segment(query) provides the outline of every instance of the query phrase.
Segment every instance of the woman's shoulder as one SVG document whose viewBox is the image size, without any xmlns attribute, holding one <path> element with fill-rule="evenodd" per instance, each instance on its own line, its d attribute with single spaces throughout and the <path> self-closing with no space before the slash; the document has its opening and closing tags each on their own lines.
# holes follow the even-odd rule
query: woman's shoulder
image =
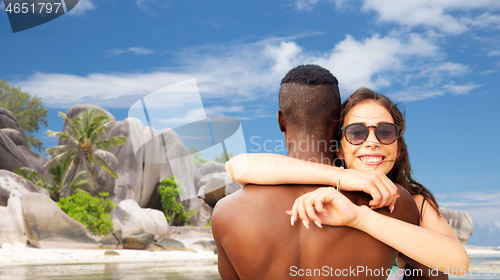
<svg viewBox="0 0 500 280">
<path fill-rule="evenodd" d="M 423 206 L 426 203 L 424 198 L 423 195 L 419 194 L 414 194 L 416 195 L 412 195 L 413 198 L 418 208 L 419 213 L 421 213 Z"/>
</svg>

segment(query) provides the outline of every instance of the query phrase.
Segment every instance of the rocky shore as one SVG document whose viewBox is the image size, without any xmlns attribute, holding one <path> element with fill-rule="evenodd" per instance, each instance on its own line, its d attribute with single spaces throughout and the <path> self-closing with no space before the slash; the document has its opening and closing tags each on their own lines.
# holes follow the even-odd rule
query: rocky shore
<svg viewBox="0 0 500 280">
<path fill-rule="evenodd" d="M 31 265 L 72 264 L 84 264 L 144 262 L 162 262 L 168 264 L 169 267 L 180 267 L 198 265 L 211 267 L 216 265 L 217 261 L 217 255 L 214 251 L 213 239 L 210 227 L 172 227 L 169 230 L 170 239 L 177 243 L 178 248 L 157 251 L 153 250 L 110 249 L 40 249 L 22 243 L 4 244 L 0 250 L 0 267 L 5 266 Z"/>
</svg>

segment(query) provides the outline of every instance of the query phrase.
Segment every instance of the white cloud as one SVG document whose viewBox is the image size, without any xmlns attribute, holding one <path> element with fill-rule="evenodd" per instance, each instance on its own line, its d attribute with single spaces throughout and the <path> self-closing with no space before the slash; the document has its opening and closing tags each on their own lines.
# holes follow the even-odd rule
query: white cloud
<svg viewBox="0 0 500 280">
<path fill-rule="evenodd" d="M 321 0 L 296 0 L 294 4 L 297 10 L 310 10 Z"/>
<path fill-rule="evenodd" d="M 475 1 L 465 0 L 360 0 L 355 3 L 361 2 L 361 10 L 367 12 L 375 12 L 378 16 L 379 22 L 385 22 L 394 23 L 412 28 L 415 27 L 423 27 L 430 28 L 450 34 L 460 34 L 472 27 L 481 28 L 500 28 L 500 16 L 491 12 L 500 10 L 500 1 L 496 0 L 479 0 Z M 343 0 L 294 0 L 293 2 L 296 9 L 300 10 L 310 11 L 321 2 L 333 2 L 338 9 L 350 2 Z"/>
<path fill-rule="evenodd" d="M 487 12 L 473 18 L 466 18 L 465 21 L 466 22 L 472 26 L 483 28 L 487 28 L 490 27 L 495 29 L 499 29 L 500 27 L 500 16 L 498 15 L 494 15 L 489 12 Z"/>
<path fill-rule="evenodd" d="M 192 76 L 178 73 L 160 72 L 152 72 L 147 74 L 113 73 L 106 74 L 98 73 L 93 73 L 86 76 L 80 76 L 67 74 L 49 73 L 37 73 L 26 80 L 20 82 L 23 89 L 33 93 L 43 99 L 44 103 L 49 107 L 56 107 L 65 108 L 80 103 L 91 103 L 100 106 L 115 108 L 128 108 L 143 95 L 148 94 L 166 86 L 192 78 Z"/>
<path fill-rule="evenodd" d="M 151 54 L 154 52 L 152 51 L 144 48 L 138 47 L 132 47 L 127 50 L 130 52 L 139 55 L 146 55 Z"/>
<path fill-rule="evenodd" d="M 282 77 L 292 68 L 301 64 L 315 63 L 328 69 L 338 78 L 342 94 L 346 96 L 362 85 L 389 95 L 399 101 L 409 101 L 430 98 L 450 93 L 457 94 L 466 94 L 479 86 L 473 83 L 463 84 L 455 83 L 452 78 L 471 72 L 467 66 L 455 62 L 444 61 L 439 49 L 432 40 L 417 34 L 411 34 L 403 36 L 384 36 L 376 35 L 360 41 L 349 35 L 326 52 L 320 53 L 306 50 L 295 41 L 301 35 L 285 38 L 270 38 L 252 43 L 228 45 L 212 45 L 186 49 L 175 54 L 179 67 L 160 69 L 147 73 L 93 73 L 83 76 L 54 73 L 37 73 L 23 80 L 17 82 L 25 90 L 40 97 L 47 107 L 68 107 L 78 103 L 89 102 L 103 107 L 127 108 L 141 96 L 175 83 L 195 78 L 203 98 L 220 98 L 231 101 L 232 111 L 224 111 L 230 113 L 238 113 L 242 102 L 256 100 L 275 100 Z M 112 50 L 107 52 L 113 55 L 119 55 L 125 53 L 148 54 L 153 52 L 142 48 L 130 48 L 126 50 Z M 387 88 L 395 86 L 404 87 L 404 91 L 390 92 Z"/>
<path fill-rule="evenodd" d="M 477 0 L 473 1 L 467 0 L 407 0 L 403 1 L 397 0 L 364 0 L 362 7 L 362 11 L 375 11 L 378 15 L 379 22 L 394 22 L 405 26 L 412 27 L 422 26 L 434 28 L 443 32 L 453 34 L 459 34 L 467 31 L 470 26 L 486 27 L 491 26 L 499 22 L 498 16 L 494 16 L 488 13 L 484 13 L 476 17 L 470 16 L 477 10 L 487 11 L 500 9 L 500 1 L 494 0 Z"/>
<path fill-rule="evenodd" d="M 212 107 L 192 109 L 187 111 L 184 116 L 175 118 L 162 119 L 158 121 L 162 123 L 173 124 L 185 124 L 205 119 L 208 116 L 222 115 L 229 112 L 232 113 L 236 112 L 240 112 L 244 111 L 243 106 L 231 106 L 227 107 L 223 106 L 212 106 Z"/>
<path fill-rule="evenodd" d="M 353 37 L 348 35 L 346 39 L 337 44 L 331 51 L 322 57 L 315 58 L 312 62 L 327 67 L 339 80 L 339 85 L 344 91 L 351 92 L 363 85 L 364 86 L 376 89 L 391 86 L 395 73 L 406 71 L 405 62 L 410 59 L 430 57 L 437 54 L 437 47 L 431 42 L 416 34 L 411 34 L 407 40 L 390 36 L 382 37 L 375 35 L 362 41 L 357 41 Z"/>
<path fill-rule="evenodd" d="M 92 2 L 90 1 L 92 0 L 80 0 L 76 6 L 67 14 L 72 15 L 82 15 L 86 13 L 88 11 L 92 10 L 96 8 Z"/>
<path fill-rule="evenodd" d="M 441 89 L 431 89 L 419 86 L 411 86 L 413 87 L 408 87 L 403 90 L 387 94 L 390 98 L 396 101 L 408 102 L 426 99 L 433 98 L 444 95 L 446 92 Z"/>
<path fill-rule="evenodd" d="M 469 94 L 470 91 L 476 88 L 480 87 L 480 85 L 477 85 L 472 82 L 468 82 L 468 83 L 461 85 L 457 85 L 453 83 L 448 84 L 442 87 L 447 90 L 451 93 L 456 94 Z"/>
<path fill-rule="evenodd" d="M 297 10 L 302 11 L 300 10 L 304 10 L 308 11 L 313 9 L 318 3 L 323 1 L 335 3 L 336 7 L 338 8 L 344 6 L 347 2 L 348 4 L 348 0 L 299 0 L 293 0 L 293 4 Z"/>
<path fill-rule="evenodd" d="M 429 65 L 428 69 L 424 70 L 425 73 L 434 74 L 438 73 L 439 72 L 446 72 L 451 76 L 458 76 L 463 75 L 470 72 L 470 70 L 468 66 L 458 63 L 446 62 L 439 65 Z"/>
<path fill-rule="evenodd" d="M 221 115 L 224 113 L 232 113 L 245 111 L 243 106 L 227 106 L 229 107 L 223 106 L 214 106 L 206 108 L 205 107 L 205 111 L 207 115 Z"/>
<path fill-rule="evenodd" d="M 125 50 L 119 49 L 113 49 L 104 51 L 104 52 L 109 54 L 109 56 L 118 56 L 127 53 L 131 53 L 137 55 L 147 55 L 152 54 L 155 52 L 153 51 L 145 48 L 139 47 L 131 47 Z"/>
<path fill-rule="evenodd" d="M 177 118 L 172 118 L 160 120 L 161 123 L 176 124 L 182 124 L 194 122 L 199 120 L 206 119 L 205 109 L 203 108 L 198 108 L 200 109 L 188 110 L 184 116 Z"/>
<path fill-rule="evenodd" d="M 172 0 L 136 0 L 135 2 L 137 6 L 143 10 L 144 11 L 151 14 L 156 14 L 158 9 L 167 8 L 169 7 Z"/>
<path fill-rule="evenodd" d="M 474 224 L 487 224 L 493 222 L 500 223 L 500 192 L 484 192 L 474 191 L 472 192 L 464 192 L 444 194 L 437 194 L 436 198 L 440 206 L 456 210 L 463 211 L 469 214 Z"/>
<path fill-rule="evenodd" d="M 486 55 L 491 56 L 500 56 L 500 50 L 493 50 L 487 53 L 489 54 Z"/>
<path fill-rule="evenodd" d="M 478 74 L 484 75 L 488 75 L 497 72 L 494 70 L 485 70 L 487 71 L 483 71 Z"/>
</svg>

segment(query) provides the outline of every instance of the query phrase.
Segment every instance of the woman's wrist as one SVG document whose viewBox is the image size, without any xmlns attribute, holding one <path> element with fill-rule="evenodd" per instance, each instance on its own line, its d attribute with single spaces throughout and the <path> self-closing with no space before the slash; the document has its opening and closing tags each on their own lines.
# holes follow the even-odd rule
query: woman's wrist
<svg viewBox="0 0 500 280">
<path fill-rule="evenodd" d="M 368 206 L 364 205 L 358 206 L 356 205 L 354 206 L 357 211 L 357 215 L 356 217 L 348 226 L 362 231 L 366 231 L 364 230 L 366 227 L 366 223 L 369 222 L 372 217 L 369 216 L 373 213 L 374 213 Z"/>
<path fill-rule="evenodd" d="M 338 181 L 339 175 L 339 168 L 335 166 L 330 166 L 329 169 L 330 169 L 329 174 L 329 180 L 328 184 L 334 187 L 336 186 Z"/>
</svg>

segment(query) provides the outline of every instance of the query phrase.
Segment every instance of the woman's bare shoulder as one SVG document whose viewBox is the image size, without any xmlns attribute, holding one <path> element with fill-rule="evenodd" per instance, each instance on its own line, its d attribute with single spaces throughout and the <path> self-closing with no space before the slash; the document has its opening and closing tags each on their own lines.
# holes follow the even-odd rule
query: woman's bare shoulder
<svg viewBox="0 0 500 280">
<path fill-rule="evenodd" d="M 424 199 L 423 195 L 419 194 L 415 194 L 417 195 L 412 195 L 415 202 L 418 208 L 419 213 L 421 213 L 423 205 Z"/>
</svg>

